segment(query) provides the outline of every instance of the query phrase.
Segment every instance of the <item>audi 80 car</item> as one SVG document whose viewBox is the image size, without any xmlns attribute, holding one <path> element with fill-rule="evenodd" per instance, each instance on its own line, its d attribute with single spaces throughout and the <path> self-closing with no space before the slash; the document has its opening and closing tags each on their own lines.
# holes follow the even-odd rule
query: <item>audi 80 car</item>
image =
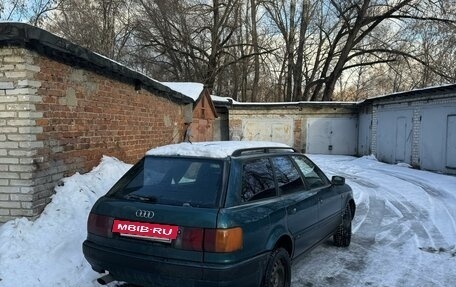
<svg viewBox="0 0 456 287">
<path fill-rule="evenodd" d="M 143 286 L 290 286 L 292 260 L 332 236 L 335 246 L 349 246 L 351 238 L 351 223 L 355 213 L 355 204 L 352 192 L 343 177 L 333 176 L 331 180 L 308 158 L 289 146 L 267 142 L 241 142 L 226 142 L 184 143 L 160 147 L 150 151 L 135 165 L 102 197 L 93 206 L 88 219 L 88 234 L 83 246 L 83 254 L 94 270 L 102 274 L 97 282 L 104 284 L 117 280 Z"/>
</svg>

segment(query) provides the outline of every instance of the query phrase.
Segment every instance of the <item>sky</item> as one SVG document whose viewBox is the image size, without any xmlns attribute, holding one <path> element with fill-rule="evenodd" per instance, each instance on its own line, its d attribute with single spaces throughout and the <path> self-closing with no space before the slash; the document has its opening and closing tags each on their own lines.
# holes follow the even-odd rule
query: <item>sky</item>
<svg viewBox="0 0 456 287">
<path fill-rule="evenodd" d="M 291 287 L 310 286 L 443 286 L 453 286 L 455 281 L 456 257 L 456 177 L 411 169 L 405 166 L 380 163 L 372 156 L 359 158 L 346 156 L 309 155 L 328 176 L 337 175 L 345 176 L 354 193 L 357 209 L 353 223 L 353 238 L 349 248 L 333 247 L 331 239 L 293 262 Z M 40 217 L 34 221 L 23 218 L 10 221 L 0 226 L 0 287 L 59 287 L 99 286 L 94 281 L 100 275 L 93 271 L 83 257 L 81 245 L 86 236 L 86 223 L 89 211 L 96 200 L 105 193 L 131 166 L 111 157 L 103 157 L 99 165 L 87 174 L 76 174 L 63 180 L 63 185 L 55 188 L 56 192 L 51 202 Z M 117 281 L 108 286 L 121 286 Z"/>
</svg>

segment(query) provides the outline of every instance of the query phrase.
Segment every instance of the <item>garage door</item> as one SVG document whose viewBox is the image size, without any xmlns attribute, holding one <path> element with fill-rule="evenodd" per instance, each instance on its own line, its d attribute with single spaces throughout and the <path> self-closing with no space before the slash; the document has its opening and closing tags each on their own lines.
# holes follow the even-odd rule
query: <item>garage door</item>
<svg viewBox="0 0 456 287">
<path fill-rule="evenodd" d="M 449 168 L 456 169 L 456 115 L 451 115 L 447 117 L 447 136 L 446 155 L 446 167 Z"/>
<path fill-rule="evenodd" d="M 243 120 L 243 139 L 253 141 L 270 141 L 282 143 L 287 144 L 293 146 L 294 142 L 293 129 L 293 119 L 250 119 L 248 120 Z"/>
<path fill-rule="evenodd" d="M 370 113 L 360 113 L 359 118 L 358 144 L 358 155 L 369 155 L 371 152 L 370 143 L 371 145 L 371 132 L 372 118 L 372 114 Z"/>
<path fill-rule="evenodd" d="M 400 162 L 411 163 L 412 137 L 412 110 L 390 110 L 386 111 L 378 111 L 377 138 L 377 150 L 376 155 L 379 160 L 390 163 L 396 163 Z"/>
<path fill-rule="evenodd" d="M 356 155 L 357 151 L 358 132 L 357 127 L 358 120 L 357 117 L 348 117 L 346 118 L 308 118 L 307 124 L 306 153 L 315 154 L 324 154 L 347 155 Z"/>
<path fill-rule="evenodd" d="M 421 168 L 429 170 L 437 170 L 455 174 L 456 172 L 456 110 L 454 107 L 438 106 L 429 106 L 422 109 L 420 156 L 420 161 Z"/>
</svg>

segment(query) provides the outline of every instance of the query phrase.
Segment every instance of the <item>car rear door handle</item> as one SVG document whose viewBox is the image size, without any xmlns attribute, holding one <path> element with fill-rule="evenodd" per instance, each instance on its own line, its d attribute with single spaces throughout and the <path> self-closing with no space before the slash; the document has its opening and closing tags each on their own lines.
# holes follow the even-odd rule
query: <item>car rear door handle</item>
<svg viewBox="0 0 456 287">
<path fill-rule="evenodd" d="M 296 208 L 291 208 L 293 209 L 289 210 L 289 214 L 294 214 L 298 211 L 297 210 Z"/>
<path fill-rule="evenodd" d="M 323 202 L 323 201 L 320 197 L 319 202 L 321 205 Z"/>
</svg>

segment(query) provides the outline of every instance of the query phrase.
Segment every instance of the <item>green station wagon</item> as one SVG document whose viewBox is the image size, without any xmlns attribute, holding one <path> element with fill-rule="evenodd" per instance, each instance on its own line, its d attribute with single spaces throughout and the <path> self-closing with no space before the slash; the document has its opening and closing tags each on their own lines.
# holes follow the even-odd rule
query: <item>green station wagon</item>
<svg viewBox="0 0 456 287">
<path fill-rule="evenodd" d="M 160 147 L 150 151 L 117 182 L 108 193 L 96 202 L 89 215 L 87 240 L 83 244 L 83 254 L 94 270 L 104 274 L 97 280 L 102 285 L 115 280 L 146 286 L 291 286 L 291 261 L 333 235 L 335 246 L 349 246 L 351 238 L 351 224 L 355 211 L 355 204 L 351 188 L 346 184 L 343 177 L 333 176 L 331 182 L 320 169 L 304 155 L 285 145 L 267 142 L 240 142 L 225 142 L 184 143 Z"/>
</svg>

